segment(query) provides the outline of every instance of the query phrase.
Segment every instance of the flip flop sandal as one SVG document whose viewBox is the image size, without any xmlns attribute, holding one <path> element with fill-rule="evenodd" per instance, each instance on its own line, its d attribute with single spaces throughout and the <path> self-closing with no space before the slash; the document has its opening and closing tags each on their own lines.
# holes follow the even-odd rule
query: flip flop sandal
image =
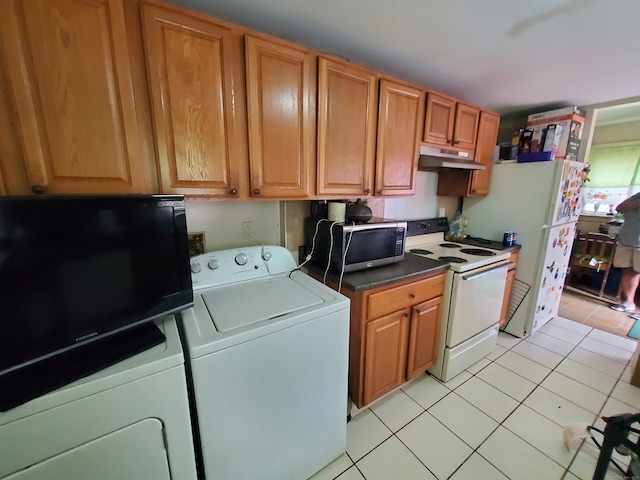
<svg viewBox="0 0 640 480">
<path fill-rule="evenodd" d="M 623 304 L 619 304 L 615 305 L 611 305 L 610 308 L 616 311 L 623 312 L 634 312 L 636 308 Z"/>
</svg>

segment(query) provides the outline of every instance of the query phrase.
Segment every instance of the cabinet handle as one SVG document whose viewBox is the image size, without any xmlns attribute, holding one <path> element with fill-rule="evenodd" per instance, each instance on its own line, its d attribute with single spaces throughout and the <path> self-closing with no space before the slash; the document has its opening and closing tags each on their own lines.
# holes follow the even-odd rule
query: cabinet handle
<svg viewBox="0 0 640 480">
<path fill-rule="evenodd" d="M 418 309 L 416 309 L 416 312 L 419 316 L 421 313 L 422 312 Z"/>
<path fill-rule="evenodd" d="M 448 144 L 453 144 L 453 140 L 449 138 L 447 138 L 446 141 Z"/>
<path fill-rule="evenodd" d="M 33 185 L 31 188 L 31 192 L 36 195 L 40 195 L 44 194 L 44 190 L 43 186 L 39 185 Z"/>
<path fill-rule="evenodd" d="M 414 299 L 416 298 L 416 294 L 415 293 L 411 293 L 410 296 L 413 300 Z"/>
<path fill-rule="evenodd" d="M 460 141 L 459 140 L 455 140 L 453 143 L 453 145 L 456 145 L 460 143 Z"/>
<path fill-rule="evenodd" d="M 365 189 L 364 192 L 365 194 L 369 194 L 370 193 L 370 189 Z"/>
<path fill-rule="evenodd" d="M 236 188 L 231 188 L 233 189 L 230 189 L 229 193 L 232 195 L 237 195 L 238 192 Z"/>
<path fill-rule="evenodd" d="M 403 315 L 405 318 L 409 316 L 408 313 L 404 313 Z"/>
<path fill-rule="evenodd" d="M 382 195 L 383 194 L 382 190 L 379 190 L 377 193 L 377 195 Z"/>
<path fill-rule="evenodd" d="M 256 188 L 254 189 L 253 190 L 253 194 L 255 195 L 259 195 L 260 193 L 260 189 Z"/>
</svg>

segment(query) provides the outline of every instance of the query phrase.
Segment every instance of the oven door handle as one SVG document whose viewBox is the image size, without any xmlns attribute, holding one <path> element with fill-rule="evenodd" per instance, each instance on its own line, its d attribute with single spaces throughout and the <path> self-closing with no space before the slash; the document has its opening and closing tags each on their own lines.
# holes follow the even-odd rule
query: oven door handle
<svg viewBox="0 0 640 480">
<path fill-rule="evenodd" d="M 497 270 L 504 268 L 506 269 L 508 267 L 508 263 L 504 263 L 497 267 L 485 270 L 481 272 L 473 274 L 466 276 L 462 276 L 462 280 L 473 280 L 477 278 L 496 271 Z"/>
</svg>

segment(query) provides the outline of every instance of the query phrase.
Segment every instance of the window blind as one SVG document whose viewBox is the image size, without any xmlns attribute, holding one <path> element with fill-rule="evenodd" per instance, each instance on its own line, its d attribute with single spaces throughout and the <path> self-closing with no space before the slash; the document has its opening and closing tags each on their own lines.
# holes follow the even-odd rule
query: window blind
<svg viewBox="0 0 640 480">
<path fill-rule="evenodd" d="M 588 186 L 592 188 L 628 187 L 631 185 L 640 185 L 640 145 L 634 145 L 632 146 L 610 147 L 593 147 L 590 153 L 588 161 L 590 165 L 589 182 Z"/>
</svg>

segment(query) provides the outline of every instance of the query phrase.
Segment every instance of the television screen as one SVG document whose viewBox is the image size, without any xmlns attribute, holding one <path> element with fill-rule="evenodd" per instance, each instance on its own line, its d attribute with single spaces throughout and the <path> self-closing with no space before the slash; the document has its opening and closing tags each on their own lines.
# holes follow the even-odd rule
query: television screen
<svg viewBox="0 0 640 480">
<path fill-rule="evenodd" d="M 0 197 L 0 375 L 72 348 L 191 306 L 193 299 L 190 274 L 186 220 L 183 196 L 70 197 Z"/>
</svg>

